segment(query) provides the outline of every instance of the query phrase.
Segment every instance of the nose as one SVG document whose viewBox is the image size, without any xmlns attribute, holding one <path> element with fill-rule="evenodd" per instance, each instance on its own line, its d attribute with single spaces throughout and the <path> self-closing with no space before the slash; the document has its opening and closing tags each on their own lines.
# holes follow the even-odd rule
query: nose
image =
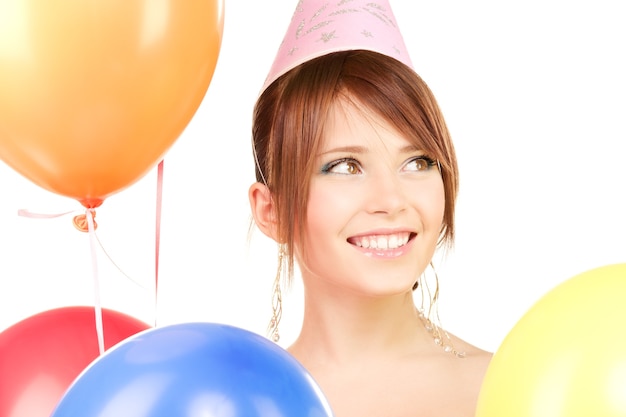
<svg viewBox="0 0 626 417">
<path fill-rule="evenodd" d="M 408 204 L 407 194 L 408 190 L 403 185 L 402 180 L 398 174 L 389 169 L 371 176 L 368 179 L 368 189 L 369 195 L 367 211 L 373 214 L 384 214 L 393 215 L 405 210 Z"/>
</svg>

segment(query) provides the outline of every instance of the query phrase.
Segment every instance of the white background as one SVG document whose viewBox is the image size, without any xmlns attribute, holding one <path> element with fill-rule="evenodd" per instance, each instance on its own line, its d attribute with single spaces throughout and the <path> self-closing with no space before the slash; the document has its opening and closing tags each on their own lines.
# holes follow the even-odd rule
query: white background
<svg viewBox="0 0 626 417">
<path fill-rule="evenodd" d="M 620 0 L 581 1 L 531 0 L 525 2 L 440 0 L 435 2 L 391 0 L 415 67 L 437 95 L 456 143 L 461 173 L 461 187 L 457 215 L 458 235 L 455 248 L 437 265 L 441 286 L 440 314 L 445 327 L 476 345 L 494 351 L 524 312 L 551 288 L 577 274 L 606 264 L 626 262 L 626 200 L 623 144 L 626 137 L 625 24 Z M 256 230 L 248 242 L 249 209 L 246 191 L 254 178 L 250 144 L 251 109 L 294 9 L 295 1 L 226 0 L 224 37 L 218 65 L 204 101 L 184 133 L 166 155 L 165 166 L 158 302 L 154 309 L 156 171 L 110 198 L 97 210 L 98 236 L 111 261 L 101 251 L 97 252 L 101 304 L 158 326 L 193 321 L 224 322 L 263 333 L 270 314 L 270 293 L 276 266 L 276 247 Z M 72 215 L 46 220 L 18 217 L 20 207 L 44 214 L 83 209 L 76 201 L 40 189 L 0 162 L 0 331 L 34 314 L 57 307 L 94 304 L 94 284 L 88 236 L 71 226 Z M 297 283 L 285 297 L 281 345 L 287 345 L 296 336 L 301 315 L 301 290 Z"/>
</svg>

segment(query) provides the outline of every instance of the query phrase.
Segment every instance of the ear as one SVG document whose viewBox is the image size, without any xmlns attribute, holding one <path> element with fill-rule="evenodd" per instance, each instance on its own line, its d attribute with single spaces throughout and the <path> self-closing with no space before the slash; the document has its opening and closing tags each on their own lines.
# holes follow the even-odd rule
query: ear
<svg viewBox="0 0 626 417">
<path fill-rule="evenodd" d="M 249 199 L 252 215 L 257 226 L 265 235 L 278 242 L 277 235 L 277 223 L 271 194 L 267 186 L 259 182 L 255 182 L 249 189 Z"/>
</svg>

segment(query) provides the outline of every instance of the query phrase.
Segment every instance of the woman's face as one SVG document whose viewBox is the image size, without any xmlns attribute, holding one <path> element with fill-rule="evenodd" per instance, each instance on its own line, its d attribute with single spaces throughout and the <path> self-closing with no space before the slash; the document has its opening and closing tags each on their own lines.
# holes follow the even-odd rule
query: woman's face
<svg viewBox="0 0 626 417">
<path fill-rule="evenodd" d="M 367 111 L 364 107 L 340 101 L 333 106 L 333 111 L 325 127 L 325 137 L 319 154 L 315 156 L 317 170 L 312 175 L 304 240 L 306 251 L 295 250 L 306 287 L 375 297 L 411 291 L 413 285 L 430 261 L 435 251 L 444 215 L 444 187 L 436 162 L 381 118 Z"/>
</svg>

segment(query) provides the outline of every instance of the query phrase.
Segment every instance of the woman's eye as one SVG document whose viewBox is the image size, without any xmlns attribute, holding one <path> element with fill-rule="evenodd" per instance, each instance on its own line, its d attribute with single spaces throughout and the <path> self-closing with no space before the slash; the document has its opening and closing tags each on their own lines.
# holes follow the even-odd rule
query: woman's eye
<svg viewBox="0 0 626 417">
<path fill-rule="evenodd" d="M 420 156 L 412 159 L 407 162 L 404 169 L 408 171 L 417 172 L 421 172 L 430 170 L 434 165 L 435 167 L 436 163 L 433 159 L 425 156 Z"/>
<path fill-rule="evenodd" d="M 355 160 L 350 158 L 344 158 L 337 160 L 333 161 L 325 165 L 322 169 L 322 173 L 329 173 L 347 175 L 354 175 L 362 173 L 362 170 L 359 163 Z"/>
</svg>

